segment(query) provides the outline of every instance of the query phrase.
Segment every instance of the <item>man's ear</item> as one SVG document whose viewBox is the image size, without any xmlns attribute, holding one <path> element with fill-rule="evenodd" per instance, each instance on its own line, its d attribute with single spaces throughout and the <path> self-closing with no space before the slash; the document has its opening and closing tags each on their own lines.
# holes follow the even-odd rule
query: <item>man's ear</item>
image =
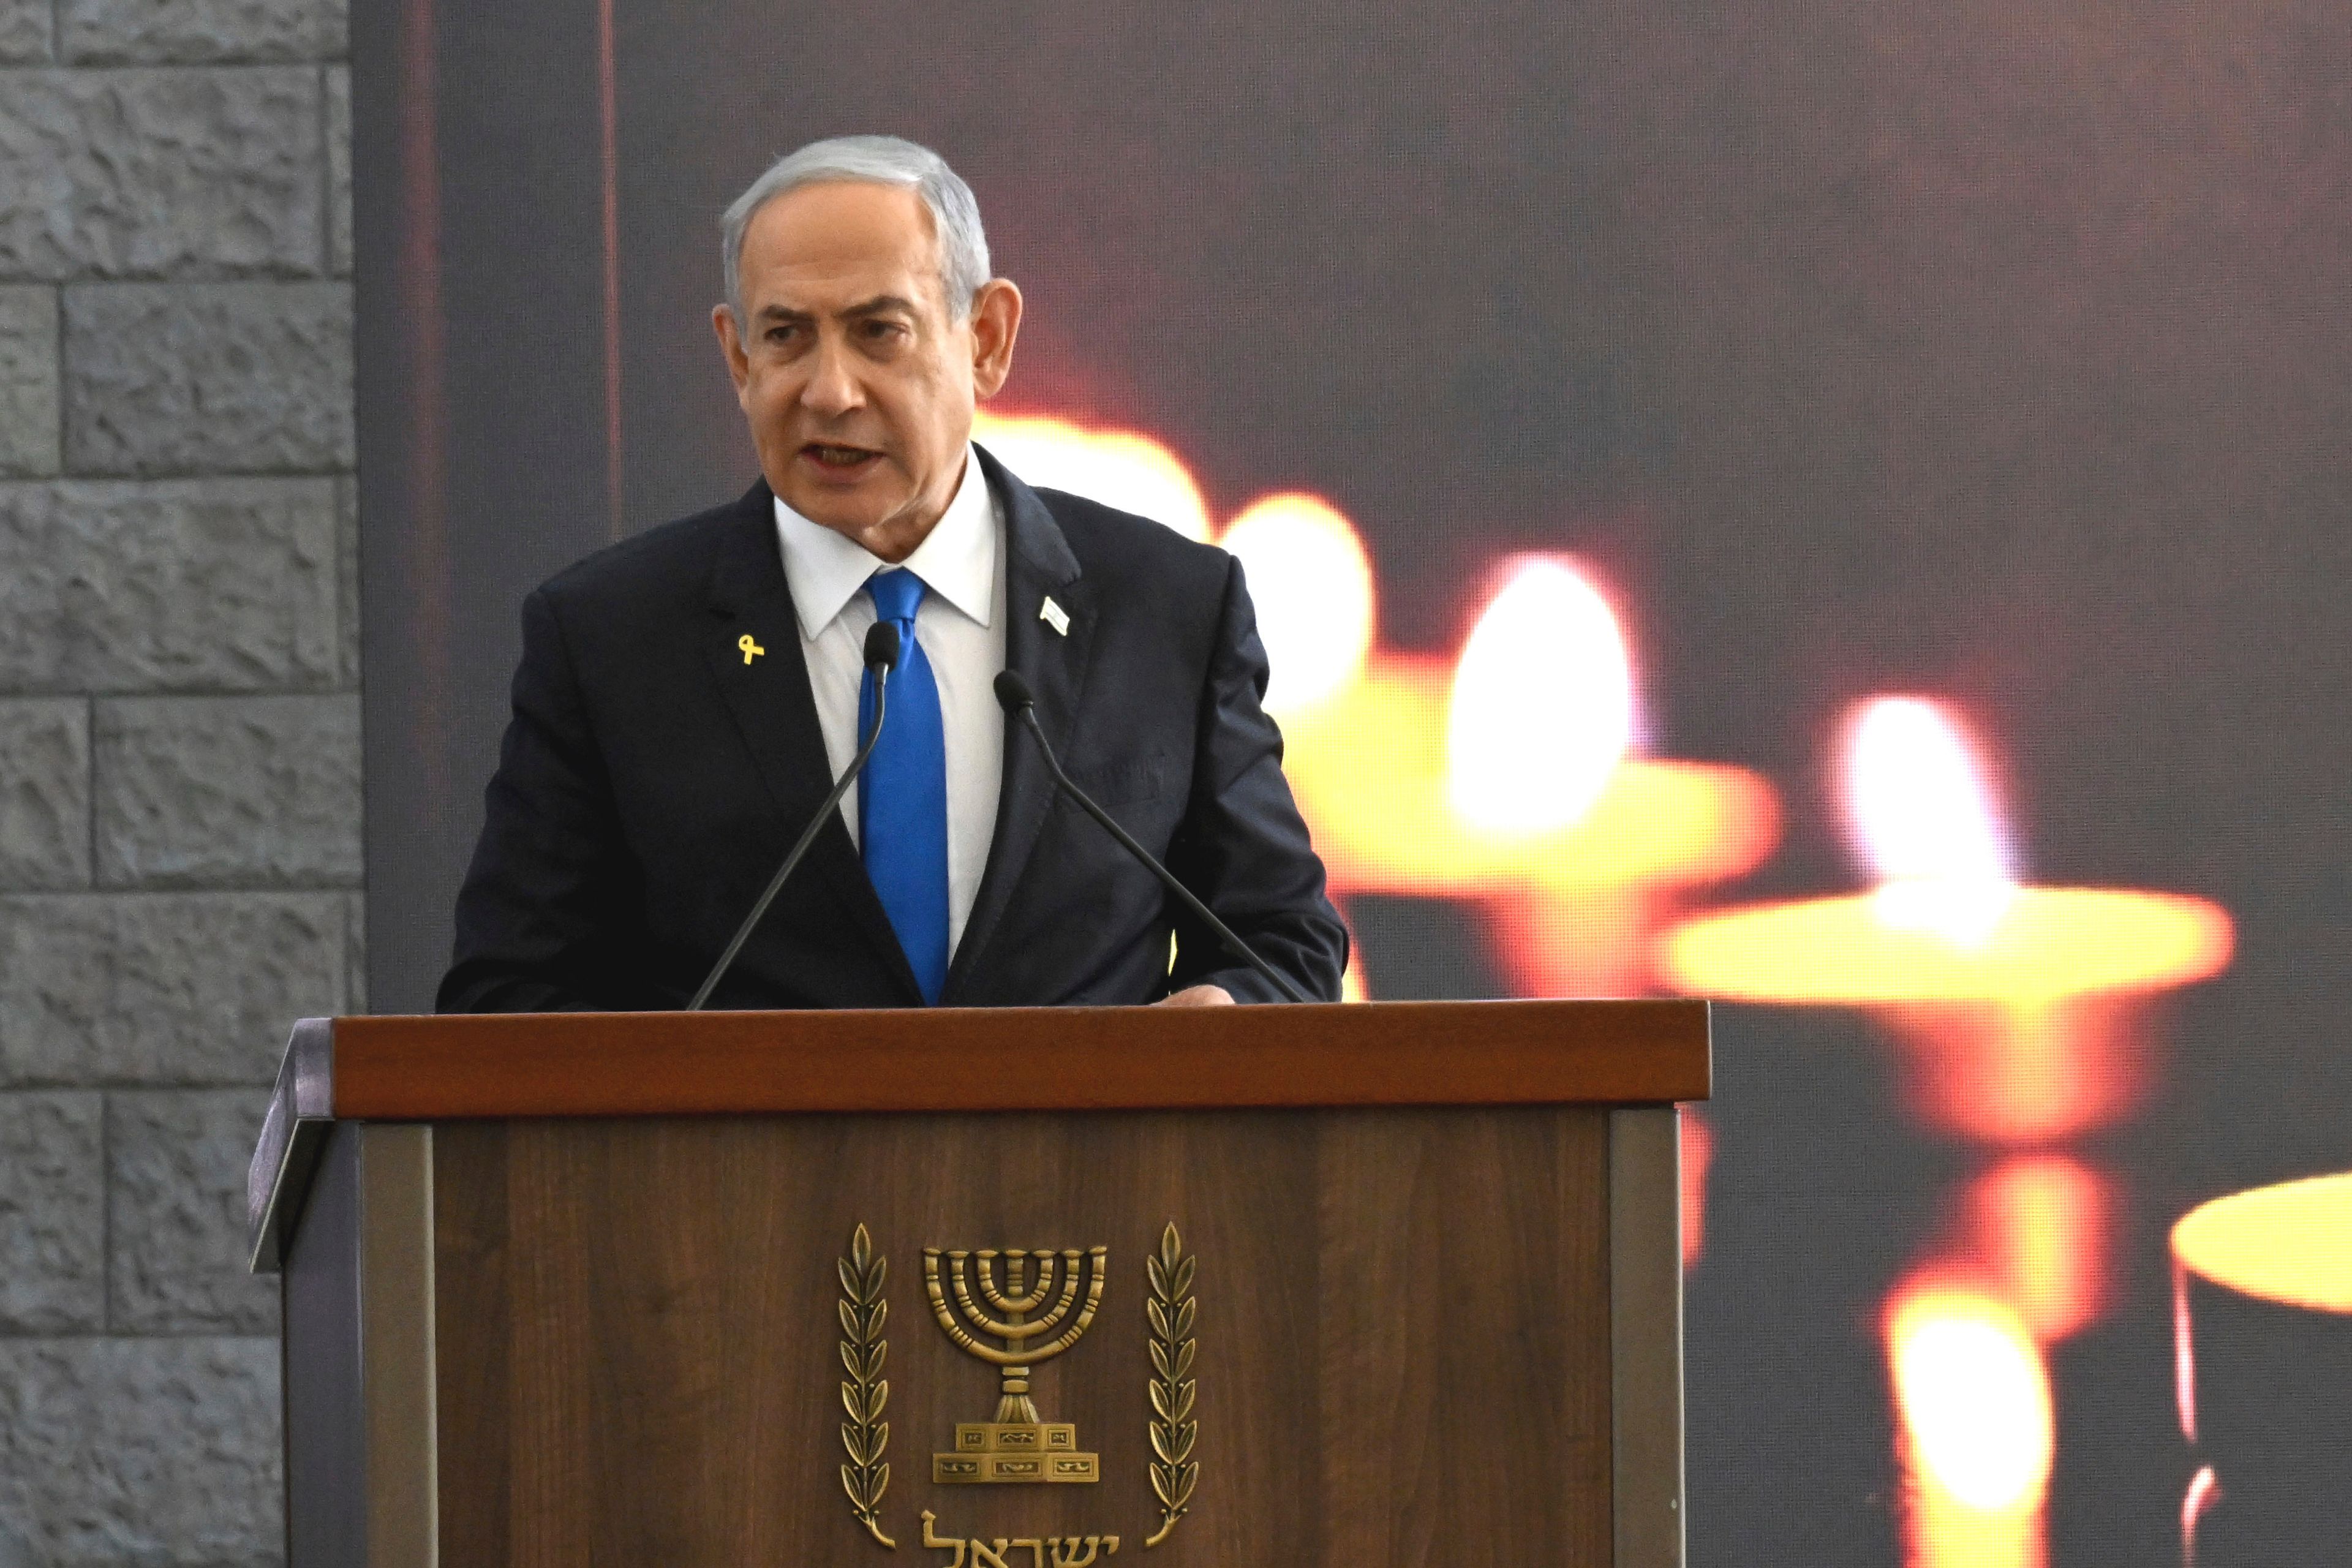
<svg viewBox="0 0 2352 1568">
<path fill-rule="evenodd" d="M 994 278 L 977 289 L 971 306 L 974 388 L 979 398 L 990 398 L 1003 386 L 1010 374 L 1013 349 L 1022 316 L 1023 300 L 1018 288 L 1008 279 Z"/>
<path fill-rule="evenodd" d="M 747 383 L 749 373 L 748 355 L 742 344 L 731 308 L 724 303 L 713 307 L 711 320 L 730 375 L 740 396 Z"/>
</svg>

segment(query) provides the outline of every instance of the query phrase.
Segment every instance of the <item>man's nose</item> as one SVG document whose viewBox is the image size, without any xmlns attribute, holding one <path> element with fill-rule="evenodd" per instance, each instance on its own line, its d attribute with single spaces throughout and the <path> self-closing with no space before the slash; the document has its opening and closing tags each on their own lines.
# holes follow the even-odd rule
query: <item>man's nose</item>
<svg viewBox="0 0 2352 1568">
<path fill-rule="evenodd" d="M 810 379 L 803 390 L 802 402 L 814 412 L 830 416 L 847 412 L 862 405 L 863 394 L 846 347 L 839 343 L 819 342 Z"/>
</svg>

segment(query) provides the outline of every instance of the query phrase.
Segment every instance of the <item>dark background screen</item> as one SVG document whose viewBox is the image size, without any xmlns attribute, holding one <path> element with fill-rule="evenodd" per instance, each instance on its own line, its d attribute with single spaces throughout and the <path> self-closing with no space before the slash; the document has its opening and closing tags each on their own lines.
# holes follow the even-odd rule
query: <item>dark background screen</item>
<svg viewBox="0 0 2352 1568">
<path fill-rule="evenodd" d="M 1381 656 L 1444 665 L 1457 655 L 1501 563 L 1518 552 L 1570 552 L 1618 607 L 1640 690 L 1643 752 L 1750 769 L 1778 797 L 1778 846 L 1742 879 L 1680 889 L 1634 920 L 1648 941 L 1685 912 L 1857 888 L 1835 777 L 1840 718 L 1873 693 L 1927 694 L 1971 726 L 2027 880 L 2193 893 L 2228 910 L 2235 956 L 2213 981 L 2166 991 L 2105 1043 L 2147 1086 L 2123 1109 L 2046 1138 L 1991 1139 L 1921 1113 L 1903 1088 L 1912 1037 L 1879 1010 L 1731 1005 L 1717 1010 L 1717 1097 L 1691 1135 L 1708 1155 L 1689 1286 L 1690 1541 L 1700 1565 L 2011 1563 L 1921 1524 L 1883 1331 L 1889 1300 L 2002 1193 L 2028 1192 L 2054 1249 L 2007 1280 L 2013 1295 L 2093 1277 L 2063 1328 L 2036 1335 L 2054 1405 L 2055 1461 L 2026 1531 L 2062 1566 L 2177 1561 L 2193 1454 L 2175 1416 L 2167 1229 L 2192 1204 L 2242 1186 L 2348 1165 L 2343 946 L 2351 920 L 2352 322 L 2341 284 L 2352 228 L 2352 13 L 2322 0 L 2221 6 L 1834 0 L 1647 6 L 675 5 L 450 6 L 361 0 L 353 16 L 359 204 L 371 996 L 383 1011 L 428 1007 L 503 715 L 523 593 L 601 543 L 738 494 L 755 468 L 706 320 L 719 289 L 717 214 L 773 156 L 823 134 L 888 130 L 939 148 L 978 193 L 996 261 L 1029 302 L 1006 410 L 1148 436 L 1184 463 L 1218 528 L 1267 492 L 1311 490 L 1351 520 L 1377 574 Z M 1359 879 L 1334 864 L 1376 998 L 1529 989 L 1499 933 L 1514 922 L 1572 949 L 1608 911 Z"/>
</svg>

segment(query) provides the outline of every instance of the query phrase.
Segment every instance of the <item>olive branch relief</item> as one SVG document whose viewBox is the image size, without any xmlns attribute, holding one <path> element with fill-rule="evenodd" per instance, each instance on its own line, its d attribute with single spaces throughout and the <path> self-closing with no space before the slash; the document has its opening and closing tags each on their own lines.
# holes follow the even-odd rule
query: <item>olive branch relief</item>
<svg viewBox="0 0 2352 1568">
<path fill-rule="evenodd" d="M 1152 1487 L 1160 1505 L 1161 1527 L 1143 1542 L 1148 1549 L 1163 1542 L 1190 1508 L 1200 1469 L 1192 1456 L 1198 1427 L 1194 1419 L 1195 1300 L 1192 1292 L 1197 1258 L 1184 1255 L 1176 1225 L 1169 1222 L 1156 1255 L 1148 1257 L 1149 1294 L 1145 1304 L 1150 1329 L 1149 1346 L 1154 1372 L 1148 1387 L 1154 1415 L 1150 1424 L 1150 1440 L 1156 1459 L 1150 1467 Z"/>
<path fill-rule="evenodd" d="M 841 1386 L 846 1417 L 840 1430 L 848 1462 L 841 1466 L 841 1479 L 856 1516 L 877 1542 L 895 1550 L 897 1543 L 879 1528 L 878 1511 L 889 1478 L 889 1467 L 883 1458 L 888 1440 L 888 1424 L 882 1419 L 889 1387 L 882 1376 L 888 1346 L 884 1334 L 888 1309 L 884 1291 L 887 1260 L 874 1254 L 866 1226 L 857 1225 L 848 1255 L 837 1260 L 843 1294 L 838 1305 L 843 1335 L 839 1348 L 845 1375 Z"/>
</svg>

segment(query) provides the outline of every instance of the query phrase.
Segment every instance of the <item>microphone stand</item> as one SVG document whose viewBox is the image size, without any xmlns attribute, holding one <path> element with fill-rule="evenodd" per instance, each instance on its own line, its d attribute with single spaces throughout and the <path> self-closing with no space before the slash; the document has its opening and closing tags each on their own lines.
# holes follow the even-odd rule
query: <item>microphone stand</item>
<svg viewBox="0 0 2352 1568">
<path fill-rule="evenodd" d="M 799 837 L 685 1010 L 700 1011 L 772 903 L 861 772 L 877 743 L 887 710 L 887 679 L 900 655 L 899 640 L 891 623 L 878 621 L 869 632 L 866 644 L 867 666 L 876 674 L 874 723 L 866 740 Z"/>
<path fill-rule="evenodd" d="M 1022 721 L 1035 742 L 1058 788 L 1070 796 L 1208 927 L 1229 952 L 1244 961 L 1289 1001 L 1306 1005 L 1310 999 L 1290 980 L 1270 965 L 1101 807 L 1069 780 L 1044 733 L 1034 712 L 1034 700 L 1024 681 L 1017 673 L 1008 670 L 998 676 L 995 690 L 1001 705 Z"/>
</svg>

